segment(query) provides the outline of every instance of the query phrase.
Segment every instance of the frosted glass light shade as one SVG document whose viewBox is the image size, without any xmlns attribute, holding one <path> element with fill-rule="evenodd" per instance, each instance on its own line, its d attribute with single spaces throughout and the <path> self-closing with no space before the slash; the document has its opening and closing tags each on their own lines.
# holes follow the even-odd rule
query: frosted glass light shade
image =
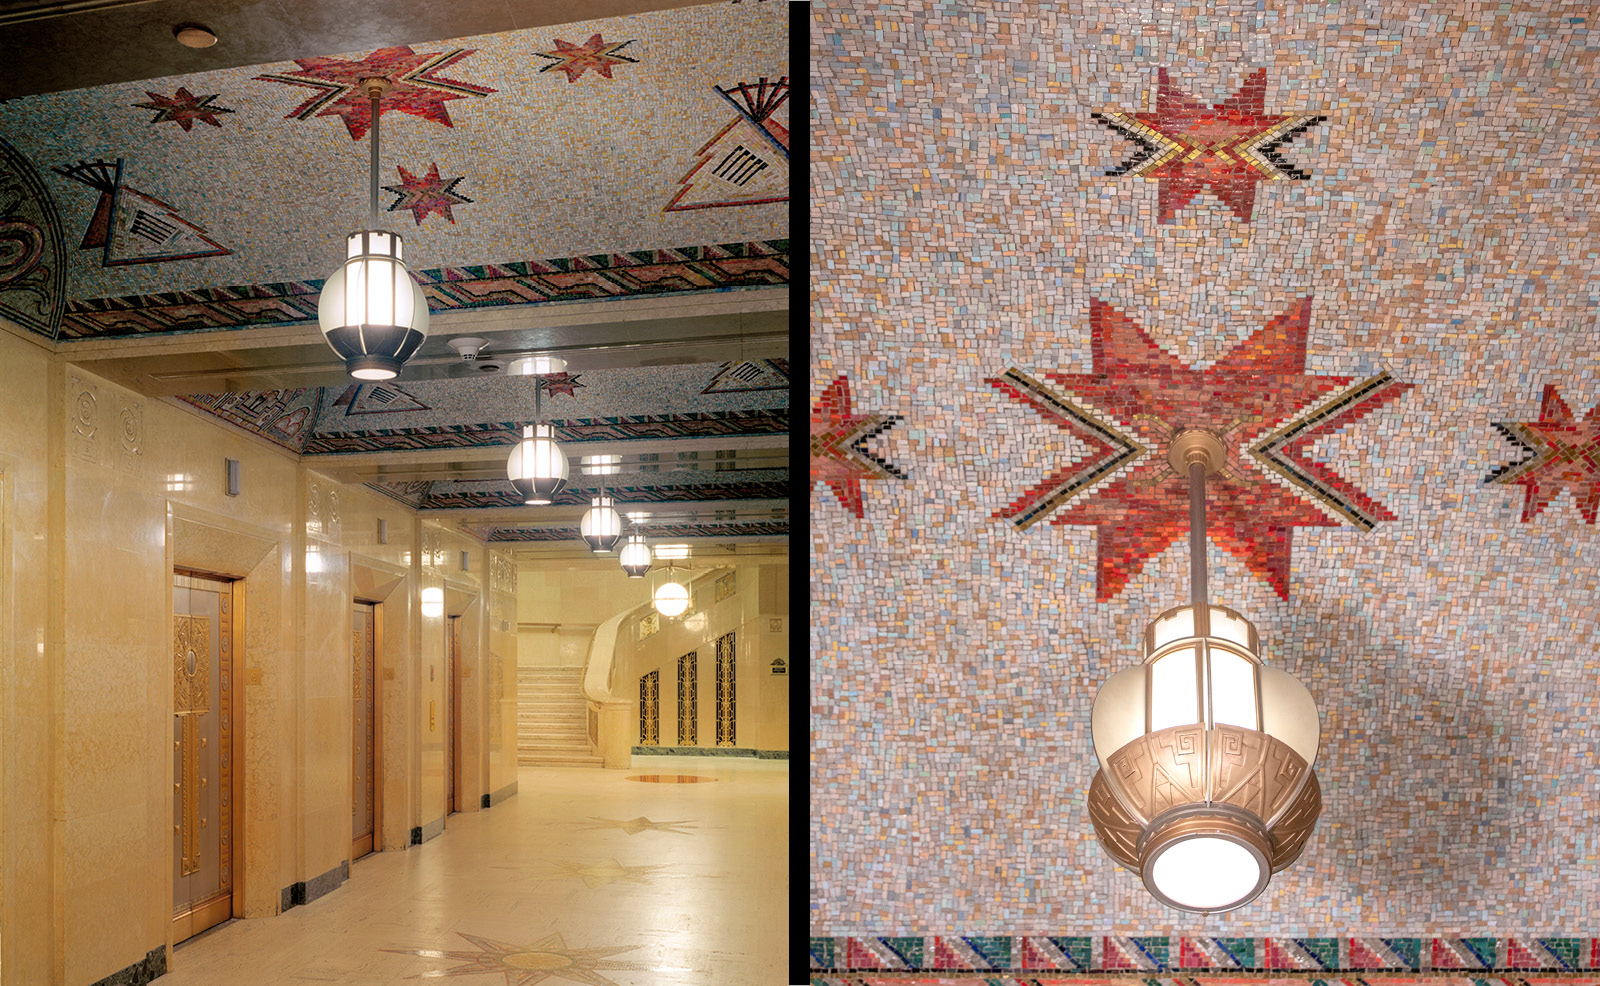
<svg viewBox="0 0 1600 986">
<path fill-rule="evenodd" d="M 356 379 L 381 380 L 395 378 L 404 362 L 414 354 L 426 338 L 429 321 L 428 306 L 420 288 L 403 263 L 403 240 L 396 233 L 369 230 L 348 234 L 346 260 L 325 282 L 318 300 L 318 322 L 328 344 L 345 362 L 347 372 Z"/>
<path fill-rule="evenodd" d="M 552 425 L 525 426 L 523 439 L 513 449 L 508 458 L 508 479 L 529 505 L 547 504 L 566 487 L 568 479 L 568 464 L 566 454 L 554 440 Z"/>
<path fill-rule="evenodd" d="M 1243 844 L 1217 836 L 1201 836 L 1171 843 L 1146 863 L 1150 884 L 1161 897 L 1186 910 L 1210 912 L 1232 909 L 1253 898 L 1265 882 L 1264 861 Z"/>
<path fill-rule="evenodd" d="M 640 578 L 650 570 L 652 563 L 652 554 L 642 535 L 635 534 L 628 537 L 619 554 L 619 559 L 621 566 L 629 578 Z"/>
<path fill-rule="evenodd" d="M 689 594 L 687 588 L 680 583 L 669 581 L 664 583 L 655 590 L 654 597 L 655 608 L 663 615 L 670 617 L 678 616 L 686 610 L 689 604 Z"/>
<path fill-rule="evenodd" d="M 438 618 L 444 615 L 444 593 L 442 588 L 434 587 L 421 589 L 420 598 L 420 606 L 422 615 L 426 618 Z"/>
<path fill-rule="evenodd" d="M 507 375 L 547 375 L 565 372 L 567 363 L 563 358 L 551 356 L 530 356 L 517 359 L 508 364 L 505 371 Z"/>
<path fill-rule="evenodd" d="M 591 507 L 582 517 L 580 523 L 580 535 L 595 553 L 609 553 L 621 538 L 622 530 L 621 518 L 612 505 L 612 499 L 607 496 L 591 497 Z"/>
</svg>

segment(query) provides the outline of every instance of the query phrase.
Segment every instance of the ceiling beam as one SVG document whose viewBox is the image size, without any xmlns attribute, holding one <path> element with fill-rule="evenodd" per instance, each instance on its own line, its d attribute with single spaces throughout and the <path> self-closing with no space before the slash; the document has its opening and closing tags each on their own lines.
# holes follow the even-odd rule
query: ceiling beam
<svg viewBox="0 0 1600 986">
<path fill-rule="evenodd" d="M 588 507 L 583 505 L 552 505 L 548 506 L 530 506 L 420 509 L 416 514 L 425 519 L 451 519 L 478 527 L 552 523 L 561 526 L 576 525 Z M 785 499 L 751 499 L 685 502 L 673 501 L 633 505 L 619 504 L 618 510 L 625 513 L 635 508 L 651 515 L 643 524 L 646 535 L 652 523 L 671 523 L 680 518 L 698 515 L 713 518 L 716 511 L 734 511 L 739 514 L 788 510 L 789 502 Z"/>
<path fill-rule="evenodd" d="M 503 478 L 510 444 L 472 448 L 350 453 L 303 454 L 300 462 L 337 480 L 346 483 L 391 482 L 438 479 Z M 574 476 L 579 475 L 581 457 L 597 455 L 673 454 L 690 451 L 703 452 L 751 450 L 772 452 L 771 457 L 787 459 L 788 435 L 772 435 L 647 439 L 619 441 L 565 442 L 564 446 L 574 452 L 567 457 Z M 488 470 L 492 475 L 478 476 Z"/>
</svg>

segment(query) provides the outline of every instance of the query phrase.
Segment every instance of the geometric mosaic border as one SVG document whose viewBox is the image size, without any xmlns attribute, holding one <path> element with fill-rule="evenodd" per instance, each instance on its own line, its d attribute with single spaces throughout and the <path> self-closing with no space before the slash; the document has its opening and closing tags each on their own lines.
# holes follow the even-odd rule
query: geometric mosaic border
<svg viewBox="0 0 1600 986">
<path fill-rule="evenodd" d="M 779 239 L 489 264 L 413 270 L 432 312 L 754 287 L 789 283 L 789 240 Z M 315 322 L 322 280 L 204 288 L 68 302 L 58 338 L 73 339 Z"/>
<path fill-rule="evenodd" d="M 1282 973 L 1156 977 L 1133 974 L 1076 975 L 980 973 L 898 974 L 810 975 L 810 986 L 1600 986 L 1600 978 L 1580 973 L 1542 973 L 1531 976 L 1476 976 L 1437 974 L 1375 974 L 1359 978 L 1327 973 Z"/>
<path fill-rule="evenodd" d="M 868 936 L 816 937 L 810 938 L 810 969 L 828 971 L 1056 971 L 1138 973 L 1196 970 L 1313 972 L 1394 970 L 1407 971 L 1525 970 L 1570 973 L 1600 968 L 1600 937 L 1272 937 L 1258 938 L 1139 936 Z"/>
</svg>

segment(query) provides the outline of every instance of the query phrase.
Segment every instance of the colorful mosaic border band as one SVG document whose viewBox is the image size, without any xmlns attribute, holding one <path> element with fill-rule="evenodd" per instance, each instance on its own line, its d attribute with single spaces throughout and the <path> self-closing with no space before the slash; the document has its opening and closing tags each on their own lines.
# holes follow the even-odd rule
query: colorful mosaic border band
<svg viewBox="0 0 1600 986">
<path fill-rule="evenodd" d="M 413 271 L 433 312 L 564 301 L 603 299 L 787 284 L 789 280 L 789 239 L 778 239 Z M 62 339 L 88 338 L 279 325 L 315 321 L 322 280 L 208 288 L 68 302 L 58 335 Z"/>
<path fill-rule="evenodd" d="M 1412 972 L 1439 970 L 1520 970 L 1571 973 L 1600 968 L 1600 938 L 1592 937 L 1405 937 L 1231 938 L 1223 937 L 1027 936 L 991 936 L 811 937 L 810 969 L 826 971 L 1041 971 L 1143 973 L 1191 970 L 1318 972 L 1389 970 Z M 865 980 L 838 980 L 851 986 Z M 1010 977 L 993 980 L 1011 984 Z"/>
<path fill-rule="evenodd" d="M 809 980 L 811 986 L 1600 986 L 1600 978 L 1572 973 L 1543 974 L 1538 976 L 1380 975 L 1357 978 L 1316 974 L 1278 974 L 1156 978 L 1127 974 L 1094 976 L 1020 975 L 982 973 L 925 975 L 812 975 Z"/>
</svg>

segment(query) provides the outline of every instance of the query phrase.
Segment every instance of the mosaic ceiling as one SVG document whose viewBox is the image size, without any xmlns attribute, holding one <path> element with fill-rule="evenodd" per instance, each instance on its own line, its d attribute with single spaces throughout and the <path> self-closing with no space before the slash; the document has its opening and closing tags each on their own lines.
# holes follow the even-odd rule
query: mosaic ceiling
<svg viewBox="0 0 1600 986">
<path fill-rule="evenodd" d="M 394 87 L 381 101 L 380 212 L 406 238 L 407 260 L 432 282 L 468 282 L 431 292 L 430 302 L 457 306 L 518 289 L 523 303 L 547 300 L 575 282 L 606 284 L 587 272 L 702 260 L 701 251 L 787 237 L 788 157 L 787 21 L 781 5 L 715 3 L 556 26 L 356 52 L 17 98 L 0 104 L 0 134 L 41 175 L 60 228 L 67 311 L 61 338 L 305 320 L 295 296 L 315 295 L 347 233 L 366 225 L 371 110 L 355 85 L 362 77 L 386 75 Z M 668 274 L 641 269 L 641 276 L 590 296 L 727 287 L 722 281 L 679 284 Z M 175 318 L 161 303 L 214 301 L 216 292 L 243 303 L 221 320 L 214 311 Z M 194 292 L 200 297 L 155 298 L 161 292 Z"/>
<path fill-rule="evenodd" d="M 131 341 L 158 346 L 175 378 L 208 368 L 206 393 L 158 383 L 158 392 L 421 510 L 447 510 L 484 539 L 577 543 L 578 515 L 603 485 L 618 503 L 652 511 L 646 534 L 737 542 L 787 539 L 788 362 L 777 293 L 789 284 L 789 25 L 784 4 L 724 1 L 569 23 L 338 53 L 311 51 L 287 61 L 4 99 L 0 113 L 0 316 L 95 361 L 90 367 L 142 384 L 158 377 L 132 347 L 121 365 L 116 350 Z M 328 386 L 342 375 L 317 370 L 334 359 L 315 335 L 316 300 L 349 231 L 366 226 L 371 109 L 356 82 L 380 74 L 394 85 L 380 102 L 380 221 L 405 236 L 406 257 L 429 302 L 436 337 L 397 382 Z M 529 347 L 534 318 L 564 328 L 553 338 L 572 370 L 543 380 L 543 412 L 571 457 L 572 484 L 551 509 L 524 508 L 504 478 L 506 453 L 535 416 L 534 379 L 465 373 L 443 340 L 478 335 L 501 363 Z M 591 455 L 614 457 L 604 473 L 585 468 Z"/>
<path fill-rule="evenodd" d="M 1572 3 L 869 4 L 812 3 L 812 353 L 810 371 L 812 567 L 811 958 L 814 982 L 879 982 L 863 970 L 1121 971 L 1160 977 L 1182 969 L 1587 969 L 1600 911 L 1595 663 L 1600 501 L 1600 326 L 1600 39 L 1592 6 Z M 1209 488 L 1211 595 L 1257 623 L 1267 662 L 1305 681 L 1320 707 L 1322 816 L 1302 857 L 1244 909 L 1201 918 L 1166 909 L 1098 846 L 1083 803 L 1094 770 L 1088 715 L 1099 683 L 1137 660 L 1139 635 L 1158 612 L 1187 601 L 1187 485 L 1166 465 L 1166 443 L 1190 426 L 1224 435 L 1229 461 Z"/>
</svg>

